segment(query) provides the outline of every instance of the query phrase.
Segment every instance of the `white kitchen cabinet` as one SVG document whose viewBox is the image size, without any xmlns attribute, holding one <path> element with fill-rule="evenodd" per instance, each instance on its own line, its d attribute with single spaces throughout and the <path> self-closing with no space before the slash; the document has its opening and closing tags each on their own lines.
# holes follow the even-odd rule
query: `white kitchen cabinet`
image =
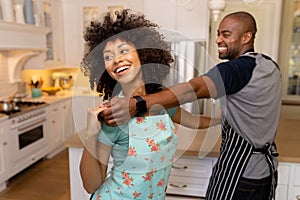
<svg viewBox="0 0 300 200">
<path fill-rule="evenodd" d="M 50 136 L 50 150 L 48 156 L 47 154 L 47 158 L 51 158 L 62 150 L 63 150 L 64 146 L 63 145 L 63 123 L 62 106 L 62 102 L 59 101 L 59 102 L 54 103 L 49 105 L 48 110 L 48 126 L 47 126 Z"/>
<path fill-rule="evenodd" d="M 171 32 L 177 32 L 181 35 L 188 39 L 199 41 L 208 41 L 209 25 L 209 10 L 207 6 L 207 0 L 195 1 L 165 0 L 164 1 L 158 0 L 144 0 L 144 12 L 148 18 L 154 21 L 160 26 L 165 29 L 170 29 Z"/>
<path fill-rule="evenodd" d="M 47 49 L 45 57 L 45 68 L 59 67 L 64 63 L 64 59 L 63 36 L 63 23 L 62 18 L 63 20 L 62 5 L 61 0 L 44 0 L 42 1 L 43 5 L 41 9 L 43 9 L 43 15 L 44 19 L 43 20 L 45 27 L 49 28 L 49 32 L 46 36 L 46 41 Z"/>
<path fill-rule="evenodd" d="M 8 145 L 9 145 L 7 141 L 8 141 L 8 128 L 9 126 L 8 121 L 3 121 L 1 122 L 0 123 L 0 191 L 2 191 L 5 187 L 6 189 L 6 182 L 5 182 L 8 178 L 9 174 L 8 169 L 8 158 L 9 160 L 8 153 Z"/>
<path fill-rule="evenodd" d="M 91 195 L 87 193 L 83 187 L 82 181 L 80 175 L 79 166 L 83 151 L 83 148 L 71 148 L 71 146 L 68 150 L 69 154 L 69 162 L 70 182 L 70 192 L 71 200 L 78 200 L 89 199 Z"/>
<path fill-rule="evenodd" d="M 283 163 L 279 163 L 278 170 L 278 185 L 276 191 L 276 200 L 286 200 L 287 198 L 289 182 L 290 174 L 290 165 Z"/>
<path fill-rule="evenodd" d="M 279 66 L 281 67 L 283 83 L 283 99 L 288 100 L 300 102 L 300 0 L 290 0 L 288 1 L 283 1 L 282 11 L 283 9 L 282 18 L 282 22 L 280 36 L 279 61 Z"/>
<path fill-rule="evenodd" d="M 290 163 L 290 179 L 288 193 L 288 198 L 286 199 L 293 200 L 299 200 L 300 198 L 300 164 Z"/>
<path fill-rule="evenodd" d="M 101 16 L 103 12 L 110 10 L 118 9 L 119 7 L 128 8 L 141 11 L 143 7 L 143 1 L 137 0 L 122 0 L 124 1 L 116 0 L 104 0 L 100 1 L 94 0 L 62 0 L 63 17 L 64 41 L 64 52 L 65 56 L 64 62 L 66 67 L 78 67 L 82 60 L 84 53 L 84 41 L 83 36 L 84 28 L 84 24 L 89 22 L 92 18 L 96 17 Z"/>
<path fill-rule="evenodd" d="M 75 132 L 78 132 L 83 130 L 87 128 L 87 116 L 88 108 L 92 108 L 102 103 L 102 98 L 101 98 L 97 96 L 73 96 L 71 102 L 72 100 L 72 109 L 74 122 L 74 126 Z"/>
<path fill-rule="evenodd" d="M 50 143 L 51 143 L 50 147 L 50 151 L 48 155 L 47 154 L 47 158 L 51 158 L 58 153 L 65 149 L 63 142 L 70 136 L 75 133 L 74 128 L 73 114 L 71 104 L 71 98 L 67 98 L 53 103 L 49 105 L 48 110 L 48 129 L 50 133 Z"/>
<path fill-rule="evenodd" d="M 75 133 L 75 128 L 73 117 L 72 107 L 72 103 L 71 98 L 65 99 L 62 103 L 63 124 L 63 140 L 65 140 L 69 137 Z"/>
<path fill-rule="evenodd" d="M 216 159 L 217 158 L 205 158 L 199 159 L 199 157 L 191 156 L 181 156 L 178 160 L 174 162 L 170 175 L 166 193 L 169 194 L 183 195 L 188 196 L 201 197 L 205 196 L 209 181 L 212 172 L 212 168 Z"/>
<path fill-rule="evenodd" d="M 299 200 L 300 198 L 300 164 L 298 163 L 279 162 L 278 177 L 278 186 L 276 192 L 276 200 Z"/>
</svg>

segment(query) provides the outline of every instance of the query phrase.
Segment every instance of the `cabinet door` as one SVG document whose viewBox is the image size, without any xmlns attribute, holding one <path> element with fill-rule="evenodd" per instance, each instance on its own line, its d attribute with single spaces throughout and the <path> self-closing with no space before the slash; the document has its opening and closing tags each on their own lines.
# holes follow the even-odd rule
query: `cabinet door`
<svg viewBox="0 0 300 200">
<path fill-rule="evenodd" d="M 62 10 L 62 6 L 60 1 L 58 0 L 44 0 L 43 2 L 44 16 L 44 22 L 46 27 L 50 28 L 50 32 L 46 35 L 47 45 L 47 49 L 45 59 L 45 67 L 49 68 L 50 67 L 57 67 L 63 64 L 64 59 L 63 38 L 63 31 Z"/>
<path fill-rule="evenodd" d="M 71 99 L 67 99 L 62 103 L 63 121 L 63 130 L 64 140 L 65 140 L 73 134 L 74 134 L 74 127 L 73 116 L 71 103 Z"/>
<path fill-rule="evenodd" d="M 282 28 L 280 41 L 279 56 L 280 54 L 279 61 L 279 66 L 281 67 L 283 75 L 283 100 L 291 100 L 295 101 L 300 102 L 300 2 L 297 0 L 291 0 L 289 1 L 283 1 L 283 6 L 282 23 Z"/>
<path fill-rule="evenodd" d="M 74 127 L 76 132 L 82 131 L 83 130 L 87 128 L 87 114 L 88 108 L 92 108 L 96 106 L 101 104 L 102 102 L 101 98 L 100 98 L 96 96 L 76 96 L 72 97 L 72 109 L 74 120 Z"/>
<path fill-rule="evenodd" d="M 151 20 L 155 22 L 164 29 L 170 29 L 171 32 L 178 32 L 183 38 L 187 39 L 191 39 L 199 41 L 208 41 L 209 17 L 209 12 L 207 8 L 207 0 L 196 1 L 194 0 L 190 1 L 170 0 L 166 0 L 162 1 L 158 0 L 145 0 L 144 7 L 144 11 L 147 17 Z"/>
<path fill-rule="evenodd" d="M 289 199 L 292 200 L 299 200 L 300 198 L 300 187 L 298 187 L 294 186 L 293 188 L 292 186 L 292 192 L 289 196 Z"/>
<path fill-rule="evenodd" d="M 64 15 L 63 16 L 64 44 L 64 48 L 65 58 L 64 56 L 65 65 L 68 66 L 78 67 L 82 59 L 83 55 L 83 43 L 84 41 L 82 35 L 83 30 L 81 17 L 82 15 L 80 7 L 81 7 L 80 2 L 79 0 L 63 0 L 62 7 Z"/>
<path fill-rule="evenodd" d="M 7 132 L 8 127 L 8 123 L 4 122 L 0 122 L 0 183 L 1 185 L 4 181 L 5 182 L 9 175 L 8 168 L 8 158 L 9 160 L 8 153 L 8 147 L 7 138 L 8 130 Z"/>
<path fill-rule="evenodd" d="M 91 19 L 96 18 L 100 16 L 109 9 L 115 9 L 119 7 L 142 11 L 141 10 L 143 7 L 143 1 L 139 0 L 122 0 L 124 1 L 116 0 L 100 0 L 102 1 L 94 0 L 62 0 L 63 15 L 64 33 L 64 42 L 65 66 L 78 67 L 80 64 L 84 55 L 84 40 L 83 36 L 85 25 L 91 21 Z"/>
<path fill-rule="evenodd" d="M 49 112 L 48 128 L 50 133 L 51 143 L 50 147 L 50 151 L 52 151 L 61 146 L 63 146 L 63 134 L 62 117 L 61 104 L 60 102 L 49 106 L 48 110 Z"/>
</svg>

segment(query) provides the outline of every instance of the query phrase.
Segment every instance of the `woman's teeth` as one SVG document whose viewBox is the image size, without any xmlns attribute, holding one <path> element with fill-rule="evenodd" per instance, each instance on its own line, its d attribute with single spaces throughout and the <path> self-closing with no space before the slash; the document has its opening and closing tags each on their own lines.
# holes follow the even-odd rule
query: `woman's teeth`
<svg viewBox="0 0 300 200">
<path fill-rule="evenodd" d="M 123 71 L 128 69 L 130 67 L 126 66 L 125 66 L 118 68 L 116 71 L 116 73 L 119 73 Z"/>
</svg>

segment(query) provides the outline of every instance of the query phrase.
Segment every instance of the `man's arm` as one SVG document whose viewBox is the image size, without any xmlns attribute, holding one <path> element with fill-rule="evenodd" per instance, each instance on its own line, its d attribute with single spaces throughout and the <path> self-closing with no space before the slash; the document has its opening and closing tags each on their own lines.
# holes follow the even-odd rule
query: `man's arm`
<svg viewBox="0 0 300 200">
<path fill-rule="evenodd" d="M 147 95 L 142 97 L 146 102 L 148 111 L 149 110 L 161 109 L 161 106 L 165 108 L 170 108 L 175 107 L 188 102 L 192 102 L 198 99 L 214 97 L 217 95 L 216 89 L 214 84 L 210 78 L 205 76 L 200 76 L 192 79 L 188 82 L 177 84 L 168 89 L 162 91 L 154 94 Z M 101 113 L 101 115 L 106 124 L 111 126 L 115 126 L 123 124 L 129 121 L 136 113 L 136 100 L 133 98 L 121 98 L 115 97 L 107 104 L 108 108 Z M 162 105 L 160 106 L 154 106 L 156 105 Z"/>
</svg>

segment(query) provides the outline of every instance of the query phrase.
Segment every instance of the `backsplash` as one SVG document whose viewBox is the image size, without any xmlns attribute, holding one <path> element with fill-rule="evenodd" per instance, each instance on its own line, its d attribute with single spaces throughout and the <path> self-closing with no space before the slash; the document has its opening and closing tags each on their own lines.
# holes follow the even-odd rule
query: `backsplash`
<svg viewBox="0 0 300 200">
<path fill-rule="evenodd" d="M 51 76 L 53 72 L 65 72 L 71 74 L 74 79 L 75 82 L 76 80 L 79 75 L 79 82 L 82 82 L 80 83 L 76 82 L 79 86 L 83 86 L 88 87 L 88 81 L 86 76 L 82 80 L 82 75 L 78 68 L 59 68 L 57 69 L 24 69 L 22 70 L 20 75 L 22 82 L 26 82 L 27 88 L 27 93 L 30 94 L 30 88 L 28 84 L 30 81 L 32 76 L 40 77 L 43 79 L 43 83 L 42 87 L 52 86 L 53 82 Z M 0 83 L 1 87 L 0 92 L 0 99 L 3 99 L 8 97 L 14 94 L 18 89 L 18 83 L 9 83 L 8 62 L 8 55 L 9 55 L 8 51 L 0 51 Z"/>
<path fill-rule="evenodd" d="M 8 61 L 7 56 L 8 58 L 8 52 L 4 51 L 0 51 L 0 83 L 1 87 L 0 94 L 0 98 L 1 98 L 13 95 L 14 92 L 17 91 L 17 85 L 16 83 L 12 84 L 9 83 L 8 66 Z"/>
</svg>

